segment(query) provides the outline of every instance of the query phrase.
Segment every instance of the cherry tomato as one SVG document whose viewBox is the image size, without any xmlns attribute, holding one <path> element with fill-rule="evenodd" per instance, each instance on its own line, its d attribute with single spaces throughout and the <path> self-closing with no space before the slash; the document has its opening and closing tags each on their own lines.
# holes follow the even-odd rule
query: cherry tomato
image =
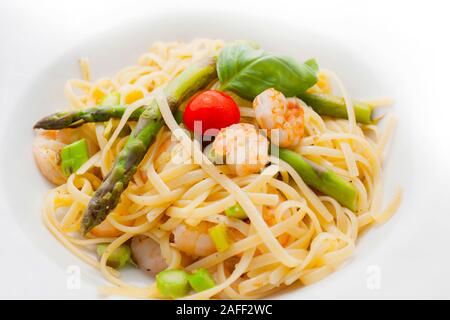
<svg viewBox="0 0 450 320">
<path fill-rule="evenodd" d="M 188 103 L 183 115 L 183 121 L 187 128 L 193 131 L 203 134 L 208 130 L 213 129 L 219 130 L 223 128 L 227 127 L 240 121 L 240 111 L 236 103 L 230 96 L 225 93 L 214 90 L 208 90 L 193 97 Z M 196 125 L 195 122 L 200 122 L 201 126 L 197 123 Z M 212 135 L 211 131 L 206 133 Z"/>
</svg>

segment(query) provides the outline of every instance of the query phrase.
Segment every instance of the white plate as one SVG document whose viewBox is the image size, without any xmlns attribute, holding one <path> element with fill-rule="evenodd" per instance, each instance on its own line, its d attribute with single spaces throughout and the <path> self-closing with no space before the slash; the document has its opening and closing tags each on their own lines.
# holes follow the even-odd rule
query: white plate
<svg viewBox="0 0 450 320">
<path fill-rule="evenodd" d="M 429 76 L 425 65 L 413 60 L 413 56 L 390 56 L 375 43 L 369 47 L 361 48 L 368 43 L 337 40 L 322 30 L 309 28 L 299 22 L 290 22 L 274 18 L 270 20 L 239 14 L 191 14 L 160 15 L 128 24 L 81 42 L 53 61 L 48 61 L 48 65 L 15 100 L 3 130 L 0 159 L 0 186 L 2 217 L 2 261 L 8 261 L 8 266 L 2 266 L 2 276 L 12 289 L 0 288 L 3 297 L 97 298 L 96 287 L 104 283 L 101 275 L 84 265 L 62 247 L 48 232 L 41 221 L 40 212 L 44 195 L 50 187 L 38 173 L 31 155 L 32 125 L 37 119 L 65 106 L 62 88 L 67 79 L 79 76 L 77 59 L 85 55 L 91 59 L 95 76 L 110 75 L 123 66 L 134 64 L 141 53 L 145 52 L 152 42 L 160 40 L 189 40 L 198 36 L 227 39 L 252 39 L 258 41 L 264 48 L 293 56 L 301 61 L 314 56 L 321 66 L 335 71 L 343 80 L 352 96 L 359 97 L 392 96 L 397 102 L 393 110 L 400 120 L 385 166 L 386 196 L 389 200 L 397 184 L 404 187 L 405 195 L 401 208 L 392 220 L 382 226 L 372 229 L 359 240 L 356 254 L 347 264 L 332 275 L 309 287 L 287 291 L 278 297 L 295 299 L 316 298 L 450 297 L 446 289 L 450 281 L 448 254 L 442 254 L 447 237 L 450 210 L 445 202 L 444 177 L 449 178 L 448 149 L 449 143 L 437 147 L 450 136 L 446 130 L 439 129 L 439 119 L 424 111 L 424 106 L 439 113 L 441 117 L 450 116 L 449 112 L 440 105 L 432 105 L 434 91 L 421 90 L 422 79 Z M 72 288 L 73 272 L 79 266 L 81 274 L 81 288 Z M 399 52 L 403 54 L 409 43 L 405 41 Z"/>
</svg>

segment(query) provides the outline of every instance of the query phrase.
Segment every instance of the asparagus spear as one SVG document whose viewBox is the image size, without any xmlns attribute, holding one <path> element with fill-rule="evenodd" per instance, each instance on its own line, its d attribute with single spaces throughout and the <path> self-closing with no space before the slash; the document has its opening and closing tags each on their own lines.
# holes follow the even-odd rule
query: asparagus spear
<svg viewBox="0 0 450 320">
<path fill-rule="evenodd" d="M 334 117 L 347 119 L 348 118 L 345 101 L 342 97 L 335 96 L 330 94 L 312 93 L 303 93 L 297 96 L 318 113 L 318 114 L 323 115 Z M 365 103 L 353 100 L 353 106 L 355 114 L 356 121 L 363 124 L 369 124 L 373 123 L 372 117 L 372 113 L 373 107 Z"/>
<path fill-rule="evenodd" d="M 57 130 L 67 128 L 74 128 L 90 122 L 102 122 L 107 121 L 112 118 L 121 118 L 126 109 L 126 106 L 116 105 L 114 106 L 99 106 L 88 108 L 83 110 L 58 112 L 45 117 L 37 122 L 34 126 L 35 129 Z M 138 120 L 145 108 L 142 107 L 134 111 L 128 120 Z"/>
<path fill-rule="evenodd" d="M 98 106 L 76 111 L 57 112 L 41 119 L 33 126 L 36 129 L 56 130 L 66 128 L 74 128 L 90 122 L 102 122 L 107 121 L 112 118 L 121 118 L 127 107 L 118 105 L 116 106 Z M 347 118 L 347 113 L 344 98 L 328 94 L 322 94 L 304 93 L 299 95 L 302 100 L 320 114 L 340 118 Z M 355 111 L 356 120 L 361 123 L 365 124 L 369 124 L 373 123 L 372 116 L 372 112 L 373 108 L 369 105 L 362 102 L 353 101 L 353 107 Z M 139 108 L 132 113 L 129 120 L 138 120 L 140 116 L 143 112 L 145 108 Z M 182 113 L 177 114 L 178 119 Z"/>
<path fill-rule="evenodd" d="M 326 171 L 319 169 L 296 152 L 288 149 L 280 148 L 278 151 L 278 157 L 292 166 L 302 178 L 306 184 L 323 193 L 333 198 L 341 204 L 353 211 L 355 211 L 357 206 L 357 190 L 352 184 L 335 173 L 331 170 L 326 170 Z"/>
<path fill-rule="evenodd" d="M 119 154 L 112 169 L 92 198 L 84 215 L 81 228 L 84 235 L 94 227 L 102 222 L 118 203 L 122 192 L 126 189 L 140 162 L 141 162 L 154 138 L 164 122 L 156 101 L 154 98 L 150 104 L 141 115 L 135 128 L 131 134 L 125 146 Z M 216 58 L 209 58 L 195 64 L 184 71 L 174 79 L 166 86 L 164 91 L 171 109 L 173 113 L 183 100 L 200 90 L 206 87 L 217 76 L 215 62 L 216 64 Z"/>
</svg>

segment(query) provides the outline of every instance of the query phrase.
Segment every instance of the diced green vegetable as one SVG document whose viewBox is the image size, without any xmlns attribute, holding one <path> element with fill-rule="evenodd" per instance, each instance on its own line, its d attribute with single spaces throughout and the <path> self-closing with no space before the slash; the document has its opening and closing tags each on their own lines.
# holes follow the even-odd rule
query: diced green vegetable
<svg viewBox="0 0 450 320">
<path fill-rule="evenodd" d="M 230 207 L 225 210 L 225 214 L 229 217 L 235 218 L 238 219 L 245 219 L 247 218 L 247 214 L 239 204 L 237 204 L 235 205 Z"/>
<path fill-rule="evenodd" d="M 63 173 L 67 176 L 73 173 L 85 163 L 89 159 L 88 152 L 87 144 L 84 138 L 80 140 L 75 142 L 62 148 L 61 153 L 61 166 Z"/>
<path fill-rule="evenodd" d="M 227 228 L 225 224 L 219 224 L 209 229 L 208 232 L 215 245 L 218 252 L 222 252 L 228 249 L 231 245 L 228 238 L 227 232 Z"/>
<path fill-rule="evenodd" d="M 118 269 L 122 268 L 128 264 L 132 263 L 131 254 L 131 248 L 127 245 L 121 245 L 110 254 L 107 261 L 107 265 L 113 268 Z M 97 255 L 99 259 L 101 258 L 109 244 L 107 243 L 97 244 Z"/>
<path fill-rule="evenodd" d="M 166 297 L 171 298 L 177 298 L 182 297 L 188 294 L 190 288 L 188 280 L 189 275 L 185 271 L 177 269 L 170 270 L 165 270 L 157 274 L 156 279 L 157 287 L 161 294 Z"/>
<path fill-rule="evenodd" d="M 188 280 L 190 285 L 196 292 L 200 292 L 211 288 L 215 286 L 215 282 L 213 278 L 207 270 L 203 268 L 196 270 L 195 272 L 188 276 Z"/>
<path fill-rule="evenodd" d="M 105 106 L 115 106 L 120 104 L 120 97 L 121 97 L 119 92 L 113 92 L 107 95 L 101 100 L 100 105 Z"/>
</svg>

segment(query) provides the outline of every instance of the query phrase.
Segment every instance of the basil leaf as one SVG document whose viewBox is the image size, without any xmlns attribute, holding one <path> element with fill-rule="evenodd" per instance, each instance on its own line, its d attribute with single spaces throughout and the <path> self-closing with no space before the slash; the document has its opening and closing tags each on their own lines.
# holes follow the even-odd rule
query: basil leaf
<svg viewBox="0 0 450 320">
<path fill-rule="evenodd" d="M 304 62 L 304 64 L 308 66 L 317 74 L 318 70 L 319 72 L 319 67 L 315 59 L 310 59 Z"/>
<path fill-rule="evenodd" d="M 220 53 L 217 64 L 217 68 L 219 79 L 221 83 L 221 90 L 234 92 L 243 98 L 251 100 L 263 91 L 269 88 L 274 88 L 289 97 L 298 95 L 314 85 L 318 80 L 317 76 L 318 66 L 315 60 L 311 59 L 302 64 L 297 63 L 295 60 L 289 57 L 276 55 L 255 47 L 248 43 L 240 41 L 226 46 Z"/>
</svg>

